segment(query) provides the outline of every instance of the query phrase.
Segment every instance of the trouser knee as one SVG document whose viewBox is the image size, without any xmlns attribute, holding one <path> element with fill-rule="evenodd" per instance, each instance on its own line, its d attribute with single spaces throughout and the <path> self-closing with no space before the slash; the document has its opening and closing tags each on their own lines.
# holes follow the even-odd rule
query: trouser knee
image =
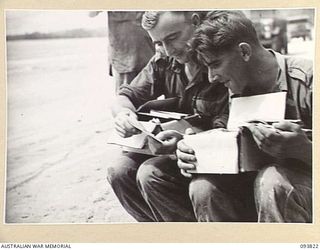
<svg viewBox="0 0 320 250">
<path fill-rule="evenodd" d="M 244 180 L 251 179 L 244 176 L 240 177 L 236 176 L 222 175 L 201 175 L 193 177 L 189 187 L 189 195 L 198 221 L 253 221 L 256 219 L 254 205 L 250 206 L 250 200 L 247 201 L 241 194 L 238 189 L 241 189 L 245 184 Z M 250 194 L 247 194 L 249 199 Z"/>
<path fill-rule="evenodd" d="M 310 222 L 312 219 L 312 196 L 311 177 L 288 168 L 273 166 L 268 166 L 260 171 L 255 181 L 255 199 L 259 220 L 263 222 Z"/>
<path fill-rule="evenodd" d="M 259 171 L 254 184 L 255 200 L 261 204 L 261 202 L 274 202 L 274 199 L 278 197 L 284 197 L 293 189 L 292 185 L 288 182 L 281 172 L 282 172 L 280 168 L 273 165 L 271 165 L 266 167 Z M 271 193 L 277 195 L 270 195 Z"/>
<path fill-rule="evenodd" d="M 205 204 L 209 201 L 219 193 L 218 189 L 213 183 L 209 182 L 205 176 L 198 176 L 200 177 L 193 178 L 189 186 L 189 195 L 192 202 L 194 206 L 199 206 L 197 205 Z"/>
<path fill-rule="evenodd" d="M 122 153 L 117 159 L 114 163 L 107 168 L 107 179 L 109 183 L 113 186 L 122 183 L 127 184 L 125 183 L 131 182 L 129 183 L 135 182 L 137 170 L 138 170 L 140 164 L 147 158 L 143 157 L 141 157 L 138 155 L 127 153 Z"/>
<path fill-rule="evenodd" d="M 194 177 L 189 186 L 189 194 L 191 202 L 193 207 L 194 213 L 198 221 L 229 221 L 229 219 L 223 214 L 227 212 L 224 205 L 222 204 L 224 212 L 221 212 L 220 205 L 221 197 L 223 196 L 215 184 L 209 181 L 206 176 L 198 176 Z"/>
<path fill-rule="evenodd" d="M 159 177 L 160 171 L 154 163 L 153 159 L 150 159 L 143 163 L 139 168 L 137 174 L 136 179 L 139 189 L 145 191 L 147 190 L 155 184 L 155 180 L 157 179 L 157 174 Z"/>
<path fill-rule="evenodd" d="M 195 221 L 193 211 L 188 195 L 188 188 L 189 180 L 186 180 L 180 173 L 180 171 L 176 164 L 169 156 L 160 156 L 149 160 L 148 160 L 141 165 L 137 173 L 137 183 L 141 194 L 151 209 L 153 214 L 157 221 Z"/>
<path fill-rule="evenodd" d="M 146 160 L 139 168 L 137 175 L 137 182 L 140 187 L 144 190 L 148 190 L 149 188 L 153 189 L 169 190 L 171 188 L 175 189 L 180 177 L 181 176 L 179 168 L 176 165 L 176 161 L 172 160 L 169 156 L 163 155 Z"/>
<path fill-rule="evenodd" d="M 126 179 L 127 179 L 128 175 L 128 169 L 125 167 L 127 166 L 109 166 L 107 170 L 107 179 L 109 183 L 113 186 L 114 184 L 122 182 Z"/>
</svg>

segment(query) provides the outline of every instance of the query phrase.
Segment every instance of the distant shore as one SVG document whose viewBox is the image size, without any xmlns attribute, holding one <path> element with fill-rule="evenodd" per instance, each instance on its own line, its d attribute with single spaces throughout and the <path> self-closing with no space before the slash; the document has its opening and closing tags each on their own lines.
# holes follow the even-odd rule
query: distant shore
<svg viewBox="0 0 320 250">
<path fill-rule="evenodd" d="M 49 39 L 70 38 L 76 38 L 97 37 L 104 37 L 108 34 L 107 33 L 106 29 L 96 29 L 92 30 L 84 29 L 75 29 L 71 30 L 62 31 L 46 33 L 37 32 L 22 34 L 11 35 L 7 35 L 6 38 L 7 41 L 18 40 L 22 40 Z"/>
</svg>

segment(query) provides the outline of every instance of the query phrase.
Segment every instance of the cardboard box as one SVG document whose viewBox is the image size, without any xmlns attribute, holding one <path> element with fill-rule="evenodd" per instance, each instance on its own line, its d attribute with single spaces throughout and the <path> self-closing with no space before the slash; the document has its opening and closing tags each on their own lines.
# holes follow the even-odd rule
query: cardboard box
<svg viewBox="0 0 320 250">
<path fill-rule="evenodd" d="M 230 131 L 219 129 L 212 130 L 193 135 L 187 135 L 184 139 L 186 144 L 190 146 L 194 149 L 197 160 L 196 169 L 188 172 L 192 173 L 211 174 L 236 174 L 241 172 L 254 171 L 259 169 L 268 163 L 272 162 L 273 158 L 259 149 L 253 138 L 249 129 L 245 127 L 242 127 L 235 131 Z"/>
</svg>

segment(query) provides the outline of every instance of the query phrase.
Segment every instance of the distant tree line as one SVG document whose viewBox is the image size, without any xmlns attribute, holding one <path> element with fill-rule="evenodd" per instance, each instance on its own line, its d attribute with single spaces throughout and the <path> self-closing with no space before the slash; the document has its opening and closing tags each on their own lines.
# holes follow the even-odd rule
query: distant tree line
<svg viewBox="0 0 320 250">
<path fill-rule="evenodd" d="M 75 38 L 96 37 L 103 37 L 107 35 L 107 33 L 106 29 L 97 29 L 93 30 L 83 29 L 75 29 L 71 30 L 62 31 L 46 33 L 36 32 L 23 34 L 13 35 L 7 35 L 6 38 L 8 41 L 11 40 L 15 40 L 34 39 L 47 39 L 68 38 Z"/>
</svg>

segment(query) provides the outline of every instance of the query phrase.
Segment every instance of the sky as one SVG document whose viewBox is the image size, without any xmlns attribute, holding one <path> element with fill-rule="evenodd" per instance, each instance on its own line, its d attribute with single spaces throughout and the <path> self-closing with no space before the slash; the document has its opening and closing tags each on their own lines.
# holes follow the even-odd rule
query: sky
<svg viewBox="0 0 320 250">
<path fill-rule="evenodd" d="M 15 10 L 6 11 L 6 31 L 7 35 L 26 34 L 24 33 L 40 32 L 45 33 L 66 30 L 81 28 L 89 29 L 102 28 L 106 28 L 106 17 L 105 13 L 101 13 L 95 17 L 89 17 L 89 11 L 73 11 L 75 10 L 67 11 L 49 11 Z"/>
</svg>

